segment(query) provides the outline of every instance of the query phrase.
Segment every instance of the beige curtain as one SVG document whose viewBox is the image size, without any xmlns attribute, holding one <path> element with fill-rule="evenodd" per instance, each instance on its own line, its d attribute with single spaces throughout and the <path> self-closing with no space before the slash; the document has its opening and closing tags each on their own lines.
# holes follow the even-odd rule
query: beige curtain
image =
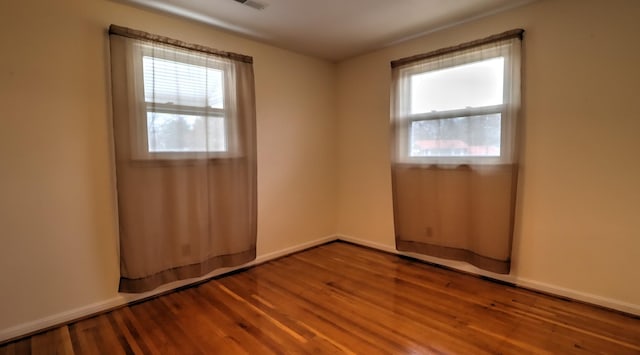
<svg viewBox="0 0 640 355">
<path fill-rule="evenodd" d="M 520 48 L 523 30 L 515 30 L 481 40 L 392 62 L 392 109 L 391 116 L 392 138 L 392 181 L 395 236 L 398 250 L 469 262 L 477 267 L 498 273 L 509 273 L 513 232 L 518 168 L 518 115 L 520 104 Z M 478 86 L 492 70 L 497 72 L 493 85 L 487 78 L 487 87 Z M 438 79 L 452 72 L 454 68 L 461 68 L 458 72 L 446 77 L 448 81 Z M 468 104 L 464 95 L 470 96 Z"/>
<path fill-rule="evenodd" d="M 215 50 L 113 25 L 110 30 L 113 112 L 120 239 L 120 292 L 144 292 L 171 281 L 201 276 L 217 268 L 242 264 L 254 259 L 256 251 L 256 168 L 254 78 L 251 58 Z"/>
</svg>

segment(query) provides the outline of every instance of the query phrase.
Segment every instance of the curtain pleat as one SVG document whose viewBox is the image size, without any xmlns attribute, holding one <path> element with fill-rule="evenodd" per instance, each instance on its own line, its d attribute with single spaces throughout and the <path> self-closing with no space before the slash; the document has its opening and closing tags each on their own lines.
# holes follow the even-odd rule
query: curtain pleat
<svg viewBox="0 0 640 355">
<path fill-rule="evenodd" d="M 168 282 L 201 276 L 221 267 L 236 266 L 256 259 L 256 158 L 255 135 L 255 102 L 252 64 L 227 58 L 212 58 L 225 69 L 225 83 L 228 87 L 225 97 L 224 127 L 227 147 L 226 151 L 169 152 L 157 151 L 149 153 L 152 149 L 147 141 L 153 132 L 144 124 L 149 124 L 147 110 L 157 109 L 146 101 L 141 87 L 142 75 L 136 61 L 139 43 L 152 49 L 152 53 L 174 53 L 177 49 L 165 44 L 157 44 L 112 34 L 110 38 L 111 52 L 113 113 L 120 243 L 120 292 L 145 292 Z M 205 114 L 199 119 L 205 127 L 198 139 L 210 147 L 210 117 Z M 193 54 L 195 63 L 202 63 L 202 53 L 192 53 L 180 48 L 180 59 Z M 179 106 L 181 102 L 170 102 L 166 104 Z M 208 110 L 206 103 L 198 109 Z"/>
<path fill-rule="evenodd" d="M 391 128 L 391 163 L 394 223 L 396 246 L 398 250 L 467 262 L 485 270 L 505 274 L 510 272 L 512 242 L 514 226 L 518 171 L 518 115 L 520 104 L 520 41 L 523 30 L 506 32 L 519 34 L 484 42 L 479 45 L 461 45 L 462 50 L 442 50 L 443 55 L 420 55 L 396 61 L 392 67 Z M 461 116 L 437 116 L 438 113 L 428 112 L 417 118 L 412 117 L 410 95 L 412 75 L 489 59 L 503 55 L 509 57 L 505 60 L 504 103 L 491 108 L 500 119 L 500 156 L 476 157 L 462 154 L 427 156 L 414 153 L 416 143 L 412 137 L 412 122 L 438 122 L 459 117 L 465 117 L 464 112 L 473 112 L 471 107 L 459 110 Z M 434 138 L 422 138 L 421 144 L 451 144 L 453 138 L 458 144 L 463 139 L 441 136 Z M 465 119 L 471 121 L 483 116 L 469 113 Z"/>
<path fill-rule="evenodd" d="M 392 172 L 394 191 L 394 207 L 396 242 L 398 250 L 414 252 L 449 259 L 465 261 L 484 269 L 498 273 L 508 273 L 510 268 L 511 238 L 513 230 L 514 192 L 517 181 L 517 165 L 461 167 L 447 169 L 434 167 L 430 168 L 394 165 Z"/>
</svg>

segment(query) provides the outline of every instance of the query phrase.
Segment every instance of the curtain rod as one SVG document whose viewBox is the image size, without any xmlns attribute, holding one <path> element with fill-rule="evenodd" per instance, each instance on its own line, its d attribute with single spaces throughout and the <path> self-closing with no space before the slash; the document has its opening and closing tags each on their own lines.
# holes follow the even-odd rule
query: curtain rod
<svg viewBox="0 0 640 355">
<path fill-rule="evenodd" d="M 244 55 L 231 52 L 227 52 L 218 50 L 201 45 L 193 44 L 170 38 L 158 35 L 151 34 L 146 32 L 115 25 L 111 24 L 109 28 L 109 34 L 117 35 L 130 38 L 155 42 L 174 46 L 190 50 L 198 51 L 204 53 L 251 64 L 253 63 L 253 57 Z"/>
<path fill-rule="evenodd" d="M 420 54 L 391 61 L 391 67 L 394 68 L 407 64 L 438 56 L 472 48 L 491 43 L 514 38 L 523 39 L 524 29 L 514 29 L 505 32 L 487 37 L 482 39 L 476 40 L 453 46 L 440 49 L 426 53 Z"/>
</svg>

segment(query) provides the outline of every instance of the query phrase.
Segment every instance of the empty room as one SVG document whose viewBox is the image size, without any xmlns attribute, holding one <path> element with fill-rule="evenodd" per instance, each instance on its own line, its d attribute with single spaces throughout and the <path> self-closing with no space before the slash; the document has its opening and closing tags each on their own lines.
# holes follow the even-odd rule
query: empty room
<svg viewBox="0 0 640 355">
<path fill-rule="evenodd" d="M 0 258 L 0 354 L 575 354 L 640 354 L 640 85 L 640 0 L 0 0 Z"/>
</svg>

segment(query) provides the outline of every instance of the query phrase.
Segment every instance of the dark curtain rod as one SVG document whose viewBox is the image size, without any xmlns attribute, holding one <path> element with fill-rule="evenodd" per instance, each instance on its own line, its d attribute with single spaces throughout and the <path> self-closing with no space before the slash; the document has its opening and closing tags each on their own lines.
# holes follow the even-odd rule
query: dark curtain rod
<svg viewBox="0 0 640 355">
<path fill-rule="evenodd" d="M 514 29 L 498 34 L 481 39 L 453 46 L 440 49 L 426 53 L 420 54 L 391 61 L 391 67 L 393 68 L 430 58 L 476 47 L 491 43 L 513 38 L 523 39 L 524 29 Z"/>
<path fill-rule="evenodd" d="M 117 35 L 130 38 L 143 40 L 165 44 L 186 49 L 204 53 L 234 60 L 251 64 L 253 63 L 253 57 L 244 55 L 231 52 L 227 52 L 214 49 L 204 46 L 193 44 L 170 38 L 158 35 L 151 34 L 143 31 L 127 28 L 111 24 L 109 28 L 109 35 Z"/>
</svg>

